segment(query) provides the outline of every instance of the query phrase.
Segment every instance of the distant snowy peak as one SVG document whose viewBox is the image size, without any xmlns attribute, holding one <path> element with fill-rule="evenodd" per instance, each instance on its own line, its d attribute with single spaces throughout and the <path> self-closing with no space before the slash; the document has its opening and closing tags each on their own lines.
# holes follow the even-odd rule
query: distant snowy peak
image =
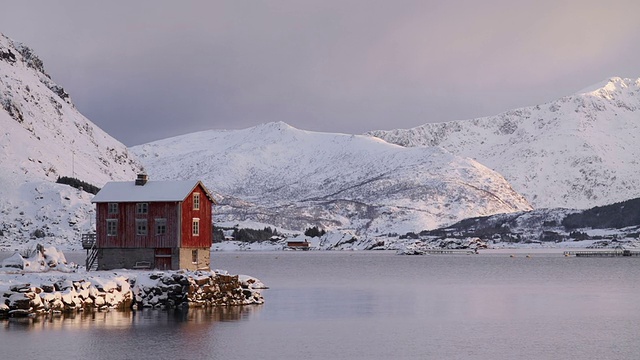
<svg viewBox="0 0 640 360">
<path fill-rule="evenodd" d="M 373 131 L 368 134 L 402 146 L 441 146 L 456 154 L 471 157 L 499 172 L 536 207 L 553 207 L 586 208 L 613 203 L 640 196 L 640 179 L 637 175 L 640 170 L 640 146 L 638 146 L 640 133 L 640 79 L 611 78 L 607 81 L 554 101 L 540 105 L 511 110 L 495 116 L 442 123 L 430 123 L 411 129 L 399 129 L 388 131 Z"/>
<path fill-rule="evenodd" d="M 212 188 L 235 196 L 248 196 L 257 195 L 279 201 L 300 200 L 304 197 L 317 197 L 318 187 L 312 186 L 296 195 L 290 193 L 277 197 L 275 193 L 293 189 L 283 185 L 315 180 L 324 182 L 327 177 L 340 176 L 345 179 L 353 177 L 359 178 L 392 171 L 396 168 L 438 162 L 451 162 L 457 157 L 440 148 L 418 150 L 405 148 L 370 136 L 314 132 L 297 129 L 283 122 L 263 124 L 242 130 L 210 130 L 166 139 L 130 148 L 145 164 L 151 176 L 180 179 L 186 176 L 216 177 L 211 183 Z M 277 192 L 270 191 L 264 194 L 258 189 L 268 182 L 274 182 L 274 186 L 279 188 Z M 248 185 L 256 182 L 257 188 Z"/>
<path fill-rule="evenodd" d="M 259 221 L 287 228 L 302 229 L 310 225 L 354 230 L 358 232 L 399 231 L 419 231 L 470 216 L 525 210 L 531 208 L 524 198 L 513 190 L 503 177 L 473 160 L 455 155 L 441 148 L 406 148 L 369 136 L 314 132 L 297 129 L 281 122 L 258 125 L 249 129 L 226 131 L 205 131 L 162 140 L 131 148 L 140 158 L 152 178 L 169 180 L 190 179 L 202 179 L 207 186 L 224 198 L 217 210 L 218 218 Z M 242 199 L 245 205 L 235 200 Z"/>
<path fill-rule="evenodd" d="M 617 96 L 621 96 L 628 99 L 639 98 L 638 94 L 640 90 L 640 79 L 634 79 L 615 77 L 612 78 L 583 89 L 574 95 L 588 95 L 595 96 L 610 100 Z"/>
<path fill-rule="evenodd" d="M 253 144 L 258 143 L 263 147 L 275 144 L 297 143 L 303 141 L 342 143 L 353 145 L 353 138 L 363 142 L 385 142 L 380 139 L 366 135 L 359 135 L 317 132 L 298 129 L 284 122 L 280 121 L 260 124 L 249 128 L 234 130 L 207 130 L 168 138 L 134 147 L 138 149 L 153 148 L 157 151 L 163 152 L 163 145 L 170 145 L 172 153 L 192 152 L 201 147 L 207 149 L 213 147 L 218 148 L 217 144 L 210 141 L 222 141 L 226 144 L 233 143 L 234 147 L 244 144 Z M 397 147 L 394 143 L 386 146 Z M 184 144 L 179 146 L 175 144 Z"/>
</svg>

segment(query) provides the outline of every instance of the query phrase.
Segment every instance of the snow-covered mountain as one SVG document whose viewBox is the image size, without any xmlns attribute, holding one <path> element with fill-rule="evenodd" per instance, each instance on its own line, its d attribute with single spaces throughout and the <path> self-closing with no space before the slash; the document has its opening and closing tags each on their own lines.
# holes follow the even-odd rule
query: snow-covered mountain
<svg viewBox="0 0 640 360">
<path fill-rule="evenodd" d="M 89 203 L 92 195 L 55 182 L 61 176 L 74 177 L 99 187 L 110 180 L 125 180 L 134 179 L 141 166 L 135 158 L 130 156 L 127 148 L 80 114 L 63 88 L 55 83 L 45 71 L 42 62 L 31 49 L 0 34 L 0 165 L 0 245 L 27 242 L 35 236 L 49 236 L 51 242 L 65 243 L 78 237 L 80 232 L 88 230 L 91 220 L 93 206 Z"/>
<path fill-rule="evenodd" d="M 206 131 L 171 138 L 130 148 L 139 157 L 151 178 L 159 180 L 200 179 L 219 196 L 220 204 L 216 209 L 216 221 L 230 221 L 253 220 L 290 229 L 301 229 L 313 225 L 329 229 L 351 230 L 359 234 L 389 234 L 433 228 L 468 217 L 530 209 L 530 205 L 500 175 L 475 161 L 452 154 L 439 148 L 407 148 L 391 144 L 370 136 L 310 132 L 297 129 L 279 121 L 237 131 Z"/>
<path fill-rule="evenodd" d="M 537 208 L 565 207 L 582 209 L 621 201 L 640 196 L 640 97 L 640 79 L 612 78 L 605 82 L 550 103 L 508 111 L 499 115 L 468 120 L 426 124 L 417 128 L 386 131 L 375 131 L 368 133 L 393 143 L 408 147 L 423 146 L 440 146 L 460 156 L 471 157 L 503 175 L 518 192 L 522 194 Z"/>
</svg>

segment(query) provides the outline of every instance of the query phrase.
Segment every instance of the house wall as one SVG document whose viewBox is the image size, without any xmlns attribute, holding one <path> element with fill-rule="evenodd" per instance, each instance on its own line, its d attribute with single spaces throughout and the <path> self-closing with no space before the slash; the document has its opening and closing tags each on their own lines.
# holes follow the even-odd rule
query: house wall
<svg viewBox="0 0 640 360">
<path fill-rule="evenodd" d="M 181 241 L 180 246 L 186 248 L 199 248 L 203 247 L 210 248 L 212 244 L 212 202 L 205 194 L 205 192 L 200 183 L 184 200 L 181 205 L 182 218 Z M 192 218 L 200 218 L 200 236 L 193 236 L 192 231 Z M 200 192 L 200 210 L 193 210 L 193 192 Z"/>
<path fill-rule="evenodd" d="M 147 214 L 136 214 L 136 202 L 118 204 L 118 214 L 108 214 L 108 203 L 98 203 L 96 215 L 97 248 L 169 248 L 178 247 L 180 232 L 179 215 L 180 203 L 176 202 L 148 202 L 148 208 L 149 210 Z M 107 219 L 118 219 L 118 236 L 107 236 Z M 148 232 L 147 235 L 136 235 L 136 219 L 147 219 Z M 155 218 L 165 218 L 167 226 L 166 234 L 162 235 L 156 235 L 155 222 Z"/>
<path fill-rule="evenodd" d="M 179 248 L 179 261 L 178 268 L 183 269 L 191 270 L 206 269 L 210 269 L 210 247 L 204 247 L 200 248 Z M 197 250 L 197 262 L 195 263 L 192 262 L 192 250 Z"/>
</svg>

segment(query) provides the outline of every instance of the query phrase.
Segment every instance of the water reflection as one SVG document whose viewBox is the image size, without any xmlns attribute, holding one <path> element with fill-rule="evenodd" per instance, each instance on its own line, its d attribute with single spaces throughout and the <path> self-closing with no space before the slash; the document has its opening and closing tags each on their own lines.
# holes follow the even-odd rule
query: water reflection
<svg viewBox="0 0 640 360">
<path fill-rule="evenodd" d="M 259 304 L 250 306 L 237 306 L 202 308 L 194 308 L 186 310 L 169 310 L 147 309 L 136 311 L 81 312 L 61 315 L 47 315 L 25 318 L 11 318 L 0 322 L 1 326 L 5 330 L 25 331 L 24 330 L 34 331 L 64 329 L 86 329 L 90 328 L 115 329 L 123 329 L 133 327 L 138 327 L 172 325 L 179 325 L 184 322 L 193 325 L 212 325 L 216 322 L 225 322 L 245 320 L 258 313 L 262 308 Z"/>
<path fill-rule="evenodd" d="M 265 294 L 265 306 L 204 309 L 192 309 L 185 313 L 159 310 L 78 314 L 72 317 L 43 318 L 25 321 L 0 321 L 0 359 L 169 359 L 332 359 L 491 359 L 495 360 L 534 359 L 637 359 L 640 352 L 637 327 L 640 320 L 640 268 L 636 259 L 565 258 L 560 255 L 537 256 L 530 258 L 492 255 L 404 257 L 378 253 L 330 253 L 296 252 L 272 254 L 271 253 L 216 253 L 217 266 L 235 273 L 248 273 L 256 276 L 272 287 Z"/>
</svg>

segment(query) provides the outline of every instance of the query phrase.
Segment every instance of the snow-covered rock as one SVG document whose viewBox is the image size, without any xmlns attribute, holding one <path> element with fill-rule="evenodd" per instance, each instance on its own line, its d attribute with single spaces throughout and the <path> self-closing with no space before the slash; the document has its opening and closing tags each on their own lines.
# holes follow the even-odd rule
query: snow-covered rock
<svg viewBox="0 0 640 360">
<path fill-rule="evenodd" d="M 74 264 L 68 264 L 63 253 L 54 247 L 53 246 L 47 247 L 38 244 L 33 251 L 26 251 L 30 253 L 27 257 L 23 257 L 20 253 L 16 252 L 10 257 L 2 261 L 0 268 L 11 268 L 20 270 L 26 272 L 44 272 L 54 270 L 64 272 L 73 272 L 78 267 Z"/>
<path fill-rule="evenodd" d="M 614 77 L 605 82 L 549 103 L 512 110 L 495 116 L 442 123 L 430 123 L 411 129 L 400 129 L 388 131 L 373 131 L 368 133 L 390 142 L 408 147 L 439 146 L 461 156 L 470 157 L 503 175 L 516 191 L 524 195 L 535 208 L 552 208 L 559 207 L 583 209 L 618 202 L 640 196 L 640 95 L 640 79 L 623 79 Z"/>
</svg>

